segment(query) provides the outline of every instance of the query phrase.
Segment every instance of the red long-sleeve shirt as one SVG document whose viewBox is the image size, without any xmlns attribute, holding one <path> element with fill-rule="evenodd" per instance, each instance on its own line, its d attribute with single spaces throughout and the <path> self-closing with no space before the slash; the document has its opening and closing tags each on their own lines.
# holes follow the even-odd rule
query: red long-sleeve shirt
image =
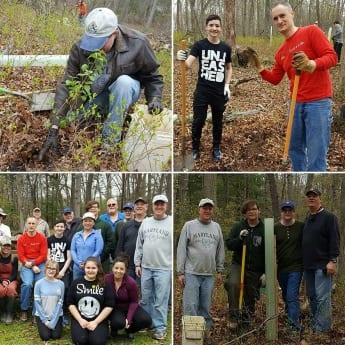
<svg viewBox="0 0 345 345">
<path fill-rule="evenodd" d="M 271 71 L 266 69 L 260 73 L 263 79 L 275 85 L 279 84 L 286 72 L 290 82 L 290 90 L 292 94 L 295 69 L 291 63 L 294 52 L 304 51 L 308 58 L 316 62 L 316 68 L 314 72 L 310 74 L 306 72 L 301 73 L 297 96 L 297 102 L 309 102 L 332 97 L 332 87 L 329 73 L 329 69 L 337 64 L 337 56 L 329 41 L 321 29 L 314 25 L 301 27 L 289 38 L 285 40 L 278 50 L 275 55 L 275 63 Z"/>
<path fill-rule="evenodd" d="M 32 237 L 26 232 L 18 238 L 17 247 L 18 258 L 23 265 L 28 261 L 32 261 L 33 265 L 38 265 L 46 261 L 48 248 L 47 241 L 46 237 L 42 234 L 38 232 Z"/>
</svg>

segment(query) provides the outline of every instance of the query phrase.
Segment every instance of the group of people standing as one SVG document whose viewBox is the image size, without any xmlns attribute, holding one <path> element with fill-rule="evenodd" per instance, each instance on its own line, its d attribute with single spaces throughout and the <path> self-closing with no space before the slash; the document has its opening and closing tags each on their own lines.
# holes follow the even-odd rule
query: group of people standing
<svg viewBox="0 0 345 345">
<path fill-rule="evenodd" d="M 184 224 L 179 239 L 176 258 L 178 279 L 183 289 L 183 314 L 204 316 L 208 332 L 212 325 L 212 317 L 210 311 L 214 281 L 214 275 L 216 271 L 216 282 L 219 286 L 223 282 L 222 273 L 224 269 L 225 245 L 233 254 L 224 286 L 228 294 L 229 310 L 229 330 L 234 331 L 240 327 L 253 326 L 253 319 L 256 301 L 260 300 L 260 289 L 265 283 L 265 226 L 260 218 L 260 207 L 256 200 L 245 201 L 240 209 L 244 218 L 233 226 L 224 241 L 220 225 L 212 220 L 215 204 L 211 199 L 202 199 L 198 206 L 198 218 Z M 317 188 L 311 188 L 305 192 L 308 214 L 303 222 L 295 219 L 295 204 L 291 201 L 283 201 L 280 206 L 280 220 L 273 226 L 276 239 L 277 276 L 285 306 L 287 329 L 296 335 L 301 333 L 300 314 L 300 287 L 303 276 L 306 284 L 306 292 L 310 302 L 310 328 L 313 333 L 327 335 L 332 326 L 332 311 L 331 298 L 333 278 L 336 272 L 337 258 L 340 252 L 340 235 L 337 217 L 322 206 L 321 193 Z M 245 272 L 243 284 L 241 284 L 241 271 Z M 239 294 L 242 289 L 243 295 Z"/>
<path fill-rule="evenodd" d="M 343 42 L 341 25 L 338 20 L 334 22 L 332 39 L 334 43 L 334 50 L 324 32 L 316 25 L 310 25 L 302 27 L 297 27 L 294 22 L 295 12 L 288 1 L 276 1 L 272 7 L 271 14 L 274 24 L 279 32 L 285 39 L 275 54 L 273 67 L 269 69 L 264 67 L 260 60 L 259 55 L 251 48 L 249 63 L 253 65 L 260 77 L 274 85 L 280 83 L 285 75 L 289 78 L 291 95 L 295 84 L 297 71 L 301 74 L 297 94 L 295 111 L 289 150 L 289 154 L 293 171 L 327 171 L 327 155 L 330 143 L 332 116 L 332 99 L 333 95 L 332 86 L 329 70 L 340 62 L 340 54 Z M 178 50 L 176 59 L 183 62 L 187 68 L 191 68 L 193 63 L 198 60 L 199 64 L 197 85 L 194 93 L 193 106 L 192 141 L 192 156 L 195 161 L 200 161 L 201 134 L 205 124 L 208 106 L 210 106 L 212 111 L 213 157 L 214 162 L 220 162 L 222 157 L 221 150 L 223 115 L 231 95 L 229 87 L 232 75 L 232 49 L 227 43 L 221 40 L 222 26 L 221 18 L 217 15 L 210 15 L 206 18 L 205 29 L 207 37 L 194 43 L 190 50 Z"/>
<path fill-rule="evenodd" d="M 33 292 L 32 314 L 42 340 L 57 339 L 61 337 L 63 324 L 69 322 L 67 316 L 69 311 L 71 318 L 71 336 L 74 344 L 106 344 L 109 335 L 116 337 L 119 330 L 124 329 L 129 339 L 134 339 L 133 334 L 139 330 L 147 328 L 152 330 L 152 339 L 164 340 L 167 335 L 167 318 L 171 284 L 172 262 L 171 246 L 172 242 L 172 221 L 168 213 L 168 198 L 164 195 L 156 195 L 152 201 L 153 217 L 146 217 L 148 205 L 146 199 L 140 197 L 133 203 L 124 204 L 124 213 L 118 212 L 116 199 L 109 199 L 107 203 L 107 213 L 98 217 L 99 203 L 93 200 L 87 203 L 82 217 L 74 217 L 73 209 L 67 205 L 62 211 L 63 218 L 54 222 L 54 234 L 47 237 L 38 230 L 38 219 L 32 216 L 27 218 L 24 233 L 19 236 L 17 243 L 18 258 L 11 254 L 11 238 L 7 236 L 1 237 L 0 266 L 0 296 L 1 320 L 7 324 L 13 322 L 13 303 L 18 294 L 18 259 L 20 263 L 20 321 L 27 321 Z M 115 229 L 119 230 L 119 246 L 115 246 Z M 139 219 L 135 218 L 137 210 Z M 133 270 L 130 276 L 129 267 Z"/>
</svg>

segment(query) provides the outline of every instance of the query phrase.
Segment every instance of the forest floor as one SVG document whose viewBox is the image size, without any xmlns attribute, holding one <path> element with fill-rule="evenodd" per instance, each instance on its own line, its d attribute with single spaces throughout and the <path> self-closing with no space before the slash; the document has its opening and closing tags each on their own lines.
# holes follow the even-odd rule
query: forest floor
<svg viewBox="0 0 345 345">
<path fill-rule="evenodd" d="M 223 156 L 221 162 L 215 163 L 212 159 L 212 123 L 208 120 L 204 127 L 201 140 L 200 155 L 200 160 L 194 164 L 194 171 L 291 171 L 291 165 L 283 166 L 281 162 L 285 141 L 289 95 L 288 81 L 286 76 L 279 85 L 275 86 L 261 79 L 252 67 L 233 67 L 233 79 L 253 78 L 253 80 L 240 84 L 235 89 L 230 86 L 232 95 L 224 114 L 223 129 L 223 136 L 221 148 Z M 345 102 L 345 97 L 338 89 L 340 69 L 339 65 L 330 70 L 333 83 L 334 91 L 333 118 L 331 140 L 328 156 L 328 171 L 345 171 L 345 119 L 341 119 L 339 115 L 339 109 Z M 191 156 L 191 127 L 193 94 L 197 79 L 197 63 L 191 70 L 187 72 L 187 89 L 186 94 L 187 122 L 186 149 L 185 156 Z M 181 114 L 181 70 L 178 61 L 175 61 L 174 76 L 174 114 Z M 175 120 L 174 127 L 174 158 L 183 161 L 182 149 L 183 145 L 181 124 L 179 120 Z M 270 48 L 266 45 L 258 49 L 259 55 L 268 54 Z M 208 114 L 208 119 L 212 116 Z M 273 62 L 269 61 L 267 65 Z"/>
<path fill-rule="evenodd" d="M 126 170 L 121 164 L 121 144 L 111 152 L 106 152 L 102 147 L 102 128 L 101 121 L 81 125 L 74 122 L 59 130 L 59 143 L 57 155 L 53 156 L 49 151 L 42 162 L 38 162 L 38 154 L 48 135 L 51 111 L 33 112 L 29 101 L 23 98 L 8 96 L 0 93 L 0 114 L 1 118 L 0 129 L 0 171 L 111 171 Z M 81 38 L 83 30 L 74 18 L 62 24 L 59 17 L 55 16 L 39 19 L 30 8 L 24 10 L 17 4 L 3 6 L 0 21 L 3 25 L 0 40 L 0 54 L 68 54 L 73 43 Z M 41 92 L 54 92 L 58 81 L 63 76 L 64 67 L 33 67 L 29 65 L 22 67 L 14 67 L 8 64 L 0 67 L 0 87 L 24 93 Z M 150 33 L 147 35 L 155 51 L 157 59 L 161 63 L 160 71 L 165 81 L 162 103 L 164 107 L 171 109 L 171 33 L 150 28 Z M 127 25 L 140 31 L 140 27 Z M 145 100 L 143 96 L 139 101 L 144 104 Z"/>
<path fill-rule="evenodd" d="M 345 345 L 345 327 L 344 322 L 345 314 L 344 305 L 345 289 L 344 282 L 340 282 L 337 286 L 333 295 L 333 330 L 329 335 L 325 336 L 312 335 L 308 326 L 309 322 L 309 309 L 304 310 L 301 314 L 301 319 L 302 331 L 300 335 L 292 334 L 288 331 L 285 323 L 284 306 L 280 292 L 279 295 L 278 320 L 278 339 L 274 341 L 268 341 L 266 338 L 266 312 L 265 295 L 262 294 L 260 300 L 256 305 L 256 309 L 254 318 L 246 329 L 240 329 L 235 332 L 230 332 L 228 324 L 228 307 L 226 291 L 222 286 L 215 287 L 212 301 L 211 312 L 213 323 L 208 339 L 210 341 L 208 345 L 270 345 Z M 181 344 L 182 330 L 182 291 L 180 285 L 176 282 L 174 292 L 174 344 Z M 303 296 L 300 301 L 303 302 Z"/>
</svg>

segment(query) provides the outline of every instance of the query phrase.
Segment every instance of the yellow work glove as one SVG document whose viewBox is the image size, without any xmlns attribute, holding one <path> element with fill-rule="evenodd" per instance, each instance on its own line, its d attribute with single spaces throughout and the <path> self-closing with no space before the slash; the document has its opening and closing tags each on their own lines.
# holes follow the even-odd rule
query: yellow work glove
<svg viewBox="0 0 345 345">
<path fill-rule="evenodd" d="M 295 68 L 299 70 L 308 72 L 309 73 L 313 73 L 316 67 L 316 63 L 314 60 L 310 60 L 307 56 L 303 51 L 299 51 L 301 52 L 298 52 L 293 55 L 292 64 Z"/>
</svg>

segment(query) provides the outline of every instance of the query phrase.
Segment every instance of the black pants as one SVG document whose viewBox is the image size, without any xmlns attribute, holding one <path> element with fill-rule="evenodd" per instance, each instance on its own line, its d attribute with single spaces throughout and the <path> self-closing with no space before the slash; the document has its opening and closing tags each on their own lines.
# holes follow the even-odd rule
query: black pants
<svg viewBox="0 0 345 345">
<path fill-rule="evenodd" d="M 337 54 L 338 58 L 338 62 L 340 62 L 341 55 L 341 51 L 343 44 L 343 43 L 334 42 L 334 49 Z"/>
<path fill-rule="evenodd" d="M 43 341 L 47 341 L 51 339 L 57 339 L 61 338 L 62 334 L 62 317 L 59 317 L 58 321 L 55 328 L 53 330 L 47 327 L 46 326 L 37 315 L 36 317 L 36 321 L 40 337 Z"/>
<path fill-rule="evenodd" d="M 149 314 L 140 306 L 138 306 L 133 317 L 132 322 L 130 326 L 126 331 L 128 333 L 134 333 L 142 329 L 151 327 L 152 320 Z M 125 328 L 126 321 L 127 311 L 116 310 L 114 309 L 109 317 L 112 333 L 115 333 L 115 331 Z"/>
<path fill-rule="evenodd" d="M 106 320 L 99 324 L 94 331 L 90 331 L 87 329 L 83 329 L 76 320 L 72 316 L 71 327 L 71 332 L 73 344 L 78 345 L 106 345 L 107 340 L 108 336 L 108 321 Z"/>
<path fill-rule="evenodd" d="M 224 94 L 217 94 L 212 90 L 207 89 L 203 88 L 197 88 L 194 93 L 193 110 L 194 114 L 192 126 L 192 146 L 193 150 L 199 150 L 200 141 L 203 127 L 205 123 L 207 116 L 207 109 L 210 104 L 212 114 L 213 134 L 213 148 L 220 148 L 221 141 L 222 135 L 222 126 L 223 114 L 226 106 L 226 102 Z"/>
<path fill-rule="evenodd" d="M 260 277 L 262 273 L 255 272 L 253 271 L 245 270 L 244 279 L 243 303 L 243 307 L 241 315 L 242 319 L 248 319 L 254 314 L 255 310 L 255 303 L 260 297 L 260 288 L 261 284 Z M 239 309 L 240 281 L 241 265 L 235 264 L 231 264 L 228 275 L 224 283 L 225 288 L 228 292 L 229 312 L 229 318 L 231 322 L 237 322 L 240 316 Z"/>
</svg>

